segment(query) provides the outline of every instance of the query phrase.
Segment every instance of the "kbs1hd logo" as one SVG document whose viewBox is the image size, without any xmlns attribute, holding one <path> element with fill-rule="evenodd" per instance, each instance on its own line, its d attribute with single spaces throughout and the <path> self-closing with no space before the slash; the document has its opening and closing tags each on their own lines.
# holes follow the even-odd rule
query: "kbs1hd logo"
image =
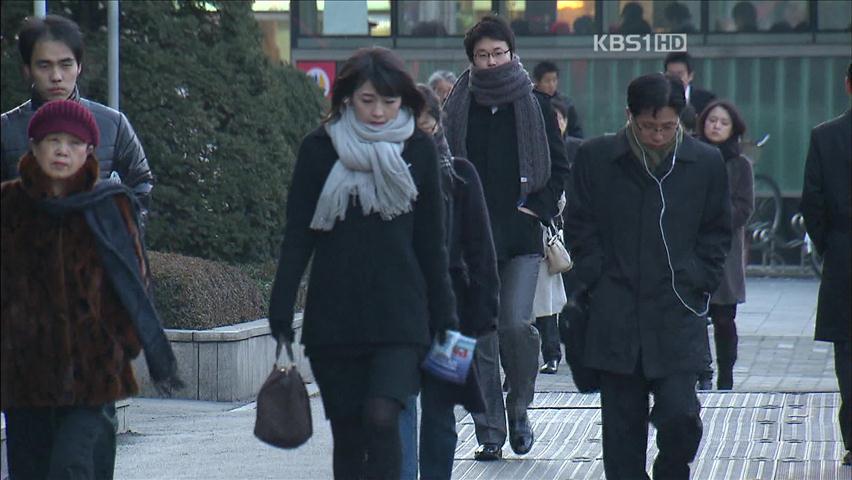
<svg viewBox="0 0 852 480">
<path fill-rule="evenodd" d="M 659 52 L 663 53 L 674 52 L 687 52 L 687 34 L 672 34 L 660 33 L 658 34 L 631 34 L 627 35 L 613 34 L 594 35 L 594 52 Z"/>
</svg>

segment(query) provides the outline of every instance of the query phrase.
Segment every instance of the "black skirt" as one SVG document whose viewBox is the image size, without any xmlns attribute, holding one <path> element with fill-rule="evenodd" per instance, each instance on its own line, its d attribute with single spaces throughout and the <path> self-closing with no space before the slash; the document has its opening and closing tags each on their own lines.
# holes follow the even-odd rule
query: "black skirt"
<svg viewBox="0 0 852 480">
<path fill-rule="evenodd" d="M 406 400 L 420 391 L 420 365 L 425 356 L 426 347 L 410 344 L 393 344 L 388 345 L 324 348 L 312 348 L 308 354 L 312 371 L 319 388 L 325 411 L 326 418 L 333 419 L 357 416 L 361 416 L 367 398 L 383 397 L 395 400 L 404 405 Z"/>
</svg>

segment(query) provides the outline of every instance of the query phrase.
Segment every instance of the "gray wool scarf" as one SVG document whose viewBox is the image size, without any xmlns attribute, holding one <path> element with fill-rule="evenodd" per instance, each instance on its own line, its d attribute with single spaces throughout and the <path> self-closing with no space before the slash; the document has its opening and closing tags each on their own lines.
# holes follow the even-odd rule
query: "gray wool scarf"
<svg viewBox="0 0 852 480">
<path fill-rule="evenodd" d="M 310 226 L 314 230 L 331 231 L 337 220 L 344 220 L 352 196 L 357 198 L 364 215 L 378 213 L 384 221 L 413 210 L 413 202 L 417 197 L 417 189 L 407 164 L 402 157 L 403 144 L 414 132 L 415 124 L 413 116 L 408 108 L 401 108 L 395 119 L 380 126 L 374 126 L 358 121 L 352 108 L 343 107 L 339 119 L 325 126 L 339 158 L 333 166 L 322 189 Z"/>
<path fill-rule="evenodd" d="M 451 152 L 456 156 L 467 157 L 466 147 L 468 119 L 471 97 L 479 104 L 491 107 L 513 104 L 518 145 L 519 170 L 522 196 L 542 189 L 550 178 L 551 162 L 548 142 L 542 110 L 533 92 L 532 82 L 518 57 L 514 56 L 510 62 L 496 67 L 481 69 L 472 65 L 459 77 L 443 106 L 446 115 L 444 129 Z"/>
</svg>

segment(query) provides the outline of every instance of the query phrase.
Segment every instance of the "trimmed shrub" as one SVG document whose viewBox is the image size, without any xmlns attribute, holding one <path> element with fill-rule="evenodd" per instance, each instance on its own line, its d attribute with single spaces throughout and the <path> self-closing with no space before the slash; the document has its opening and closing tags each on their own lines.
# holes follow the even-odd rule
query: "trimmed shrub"
<svg viewBox="0 0 852 480">
<path fill-rule="evenodd" d="M 258 264 L 241 264 L 236 266 L 254 280 L 266 301 L 270 298 L 273 284 L 278 265 L 276 261 L 270 261 Z M 300 312 L 304 310 L 307 293 L 308 273 L 311 267 L 310 261 L 301 282 L 297 293 L 294 307 L 296 312 Z M 268 301 L 264 303 L 264 316 L 268 311 Z"/>
<path fill-rule="evenodd" d="M 255 280 L 238 268 L 223 263 L 175 254 L 150 251 L 149 256 L 150 266 L 153 282 L 155 302 L 165 327 L 177 329 L 206 329 L 264 318 L 266 314 L 266 306 L 263 295 Z"/>
</svg>

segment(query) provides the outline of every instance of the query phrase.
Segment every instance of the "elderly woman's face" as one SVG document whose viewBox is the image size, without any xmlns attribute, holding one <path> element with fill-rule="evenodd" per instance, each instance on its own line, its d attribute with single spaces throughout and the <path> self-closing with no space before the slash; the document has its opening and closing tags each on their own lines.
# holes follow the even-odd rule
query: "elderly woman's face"
<svg viewBox="0 0 852 480">
<path fill-rule="evenodd" d="M 453 84 L 445 80 L 441 80 L 435 85 L 434 90 L 435 92 L 441 100 L 443 102 L 447 97 L 452 89 Z"/>
<path fill-rule="evenodd" d="M 80 170 L 89 154 L 93 151 L 93 147 L 74 135 L 62 132 L 48 134 L 40 140 L 31 142 L 31 150 L 41 170 L 52 180 L 67 180 Z"/>
</svg>

